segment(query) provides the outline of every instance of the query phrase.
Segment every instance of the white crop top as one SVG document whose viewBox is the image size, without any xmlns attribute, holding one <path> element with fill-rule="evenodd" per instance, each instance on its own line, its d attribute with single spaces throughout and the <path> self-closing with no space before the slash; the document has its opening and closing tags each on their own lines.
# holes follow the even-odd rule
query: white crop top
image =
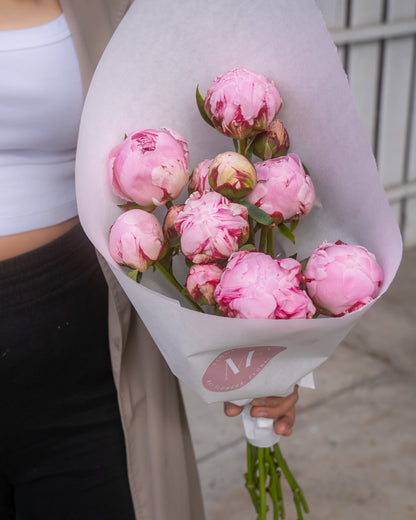
<svg viewBox="0 0 416 520">
<path fill-rule="evenodd" d="M 76 145 L 83 100 L 81 79 L 78 62 L 70 32 L 63 14 L 53 21 L 37 27 L 0 32 L 0 235 L 8 235 L 45 227 L 65 221 L 77 214 L 74 172 Z"/>
</svg>

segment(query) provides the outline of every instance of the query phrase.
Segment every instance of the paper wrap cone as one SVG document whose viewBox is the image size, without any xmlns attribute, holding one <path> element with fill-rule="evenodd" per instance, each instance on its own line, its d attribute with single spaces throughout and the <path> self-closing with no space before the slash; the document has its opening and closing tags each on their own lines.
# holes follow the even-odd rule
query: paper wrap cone
<svg viewBox="0 0 416 520">
<path fill-rule="evenodd" d="M 325 240 L 362 245 L 375 254 L 385 276 L 381 294 L 388 288 L 398 268 L 402 249 L 401 237 L 381 184 L 372 152 L 356 113 L 346 77 L 320 12 L 312 0 L 212 0 L 183 0 L 179 3 L 166 0 L 141 0 L 134 3 L 112 38 L 95 73 L 83 111 L 76 167 L 77 193 L 81 222 L 88 236 L 107 261 L 165 358 L 174 374 L 207 402 L 238 400 L 270 395 L 284 395 L 293 384 L 322 364 L 371 305 L 343 317 L 308 320 L 242 320 L 203 314 L 190 309 L 156 273 L 146 272 L 140 285 L 127 277 L 125 269 L 114 263 L 108 252 L 109 228 L 121 211 L 117 206 L 120 202 L 112 193 L 107 172 L 107 157 L 110 149 L 123 140 L 123 136 L 139 128 L 169 127 L 181 133 L 189 144 L 192 169 L 200 161 L 232 148 L 232 141 L 205 124 L 196 109 L 195 92 L 197 84 L 203 96 L 214 77 L 239 65 L 263 74 L 275 82 L 283 99 L 283 107 L 279 114 L 289 132 L 292 151 L 299 155 L 310 171 L 319 202 L 309 215 L 302 219 L 296 231 L 296 246 L 285 247 L 285 255 L 297 251 L 299 259 L 307 257 Z"/>
</svg>

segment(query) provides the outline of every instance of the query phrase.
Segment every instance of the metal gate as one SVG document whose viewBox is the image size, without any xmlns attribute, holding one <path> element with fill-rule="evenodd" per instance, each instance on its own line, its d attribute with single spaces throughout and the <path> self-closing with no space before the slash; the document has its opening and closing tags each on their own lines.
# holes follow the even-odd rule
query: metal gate
<svg viewBox="0 0 416 520">
<path fill-rule="evenodd" d="M 316 0 L 332 36 L 347 74 L 358 112 L 374 151 L 383 184 L 392 208 L 401 228 L 405 246 L 409 247 L 416 245 L 416 103 L 415 99 L 416 81 L 415 53 L 416 49 L 416 0 Z"/>
</svg>

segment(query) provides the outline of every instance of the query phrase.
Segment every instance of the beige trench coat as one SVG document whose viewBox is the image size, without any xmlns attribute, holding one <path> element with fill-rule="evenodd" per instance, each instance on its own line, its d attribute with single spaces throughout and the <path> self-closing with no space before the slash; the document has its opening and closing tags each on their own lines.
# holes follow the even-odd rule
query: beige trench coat
<svg viewBox="0 0 416 520">
<path fill-rule="evenodd" d="M 112 364 L 126 442 L 129 478 L 137 520 L 203 520 L 204 516 L 196 466 L 182 401 L 176 378 L 172 375 L 144 326 L 141 322 L 105 261 L 101 257 L 100 261 L 109 286 L 109 332 Z M 128 0 L 61 0 L 61 4 L 71 30 L 80 65 L 84 89 L 86 93 L 94 70 L 105 47 L 117 25 L 132 2 Z"/>
</svg>

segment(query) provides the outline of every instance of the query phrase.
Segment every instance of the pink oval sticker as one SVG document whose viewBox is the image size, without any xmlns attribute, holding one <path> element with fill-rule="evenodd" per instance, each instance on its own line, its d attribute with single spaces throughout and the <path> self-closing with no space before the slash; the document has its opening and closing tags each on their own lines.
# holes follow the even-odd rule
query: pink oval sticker
<svg viewBox="0 0 416 520">
<path fill-rule="evenodd" d="M 244 347 L 231 349 L 223 352 L 214 359 L 209 366 L 203 376 L 202 381 L 204 387 L 213 392 L 225 392 L 234 390 L 242 387 L 254 378 L 266 365 L 273 357 L 286 349 L 285 347 L 275 346 L 259 346 L 257 347 Z"/>
</svg>

